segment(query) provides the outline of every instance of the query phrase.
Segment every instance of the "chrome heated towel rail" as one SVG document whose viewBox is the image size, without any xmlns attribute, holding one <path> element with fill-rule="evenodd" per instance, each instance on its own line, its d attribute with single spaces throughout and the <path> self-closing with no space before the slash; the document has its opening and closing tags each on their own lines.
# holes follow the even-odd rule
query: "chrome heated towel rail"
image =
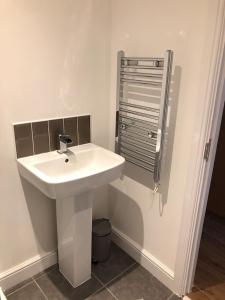
<svg viewBox="0 0 225 300">
<path fill-rule="evenodd" d="M 117 101 L 119 105 L 118 136 L 118 152 L 128 161 L 153 173 L 153 177 L 156 188 L 160 181 L 160 176 L 163 147 L 166 126 L 167 112 L 169 96 L 171 74 L 173 51 L 167 50 L 163 58 L 137 57 L 126 57 L 123 51 L 118 51 L 118 68 Z"/>
</svg>

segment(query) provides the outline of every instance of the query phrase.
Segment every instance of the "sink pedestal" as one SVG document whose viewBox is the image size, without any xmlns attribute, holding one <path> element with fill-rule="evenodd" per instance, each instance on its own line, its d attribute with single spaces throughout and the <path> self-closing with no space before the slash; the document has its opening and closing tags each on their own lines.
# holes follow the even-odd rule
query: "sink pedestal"
<svg viewBox="0 0 225 300">
<path fill-rule="evenodd" d="M 74 288 L 91 278 L 91 249 L 92 227 L 92 193 L 89 191 L 78 195 L 62 199 L 56 199 L 57 221 L 58 247 L 58 253 L 59 269 L 66 279 L 71 283 Z"/>
</svg>

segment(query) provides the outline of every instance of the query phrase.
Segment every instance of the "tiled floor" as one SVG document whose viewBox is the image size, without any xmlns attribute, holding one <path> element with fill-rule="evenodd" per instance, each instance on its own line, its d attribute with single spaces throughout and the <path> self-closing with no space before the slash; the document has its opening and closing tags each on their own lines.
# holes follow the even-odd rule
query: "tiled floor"
<svg viewBox="0 0 225 300">
<path fill-rule="evenodd" d="M 21 284 L 7 291 L 7 300 L 36 300 L 49 299 L 53 300 L 70 299 L 79 300 L 81 299 L 96 300 L 175 300 L 180 299 L 168 289 L 148 272 L 138 264 L 128 255 L 114 244 L 112 244 L 112 250 L 110 259 L 104 263 L 94 264 L 92 267 L 92 278 L 87 282 L 75 289 L 70 285 L 60 273 L 57 266 L 52 267 Z"/>
<path fill-rule="evenodd" d="M 225 300 L 225 219 L 221 218 L 209 213 L 207 213 L 205 220 L 201 242 L 194 284 L 194 288 L 191 294 L 187 296 L 192 300 Z"/>
</svg>

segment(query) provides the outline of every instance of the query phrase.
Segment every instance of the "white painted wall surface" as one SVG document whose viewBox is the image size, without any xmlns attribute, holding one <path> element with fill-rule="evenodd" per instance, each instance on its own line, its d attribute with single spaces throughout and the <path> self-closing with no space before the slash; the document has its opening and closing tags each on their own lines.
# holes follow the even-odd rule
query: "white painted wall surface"
<svg viewBox="0 0 225 300">
<path fill-rule="evenodd" d="M 178 75 L 173 86 L 177 90 L 174 96 L 172 92 L 172 111 L 177 104 L 177 116 L 171 122 L 172 128 L 176 120 L 174 143 L 169 148 L 163 172 L 163 190 L 161 195 L 154 195 L 151 188 L 151 181 L 148 177 L 147 173 L 130 166 L 133 171 L 128 170 L 123 180 L 118 180 L 110 186 L 110 214 L 114 227 L 136 245 L 155 262 L 160 264 L 170 275 L 175 271 L 176 258 L 183 203 L 188 198 L 186 194 L 186 184 L 188 176 L 188 169 L 190 161 L 191 145 L 198 139 L 199 129 L 199 108 L 204 107 L 204 96 L 209 70 L 210 58 L 213 47 L 213 35 L 216 23 L 218 1 L 205 0 L 193 1 L 184 1 L 176 0 L 166 1 L 140 0 L 136 1 L 122 0 L 112 0 L 111 5 L 112 22 L 111 59 L 111 89 L 110 96 L 111 106 L 110 111 L 115 110 L 116 102 L 116 58 L 118 50 L 124 50 L 127 56 L 161 56 L 167 48 L 174 50 L 173 72 Z M 111 114 L 111 129 L 110 148 L 114 149 L 114 133 L 115 115 Z M 180 83 L 179 90 L 178 86 L 180 76 Z"/>
<path fill-rule="evenodd" d="M 108 113 L 109 109 L 107 100 L 109 80 L 109 2 L 104 0 L 63 1 L 59 0 L 50 1 L 28 0 L 19 1 L 3 0 L 0 3 L 0 117 L 0 194 L 0 235 L 1 239 L 0 256 L 0 276 L 9 269 L 18 265 L 38 255 L 42 256 L 56 248 L 56 234 L 55 201 L 50 200 L 26 182 L 22 183 L 17 171 L 12 123 L 33 120 L 88 114 L 92 114 L 92 141 L 103 146 L 108 146 Z M 95 215 L 105 215 L 107 211 L 107 203 L 104 199 L 108 191 L 105 186 L 102 191 L 98 191 L 95 206 Z"/>
</svg>

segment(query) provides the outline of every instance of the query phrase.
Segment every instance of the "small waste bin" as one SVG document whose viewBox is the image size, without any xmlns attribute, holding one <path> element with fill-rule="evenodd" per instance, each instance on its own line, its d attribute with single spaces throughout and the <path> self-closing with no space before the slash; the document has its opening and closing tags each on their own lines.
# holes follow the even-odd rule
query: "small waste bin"
<svg viewBox="0 0 225 300">
<path fill-rule="evenodd" d="M 99 219 L 93 220 L 92 225 L 92 262 L 94 263 L 106 261 L 109 257 L 110 256 L 111 236 L 111 225 L 109 220 L 107 219 L 101 218 L 103 219 Z"/>
</svg>

